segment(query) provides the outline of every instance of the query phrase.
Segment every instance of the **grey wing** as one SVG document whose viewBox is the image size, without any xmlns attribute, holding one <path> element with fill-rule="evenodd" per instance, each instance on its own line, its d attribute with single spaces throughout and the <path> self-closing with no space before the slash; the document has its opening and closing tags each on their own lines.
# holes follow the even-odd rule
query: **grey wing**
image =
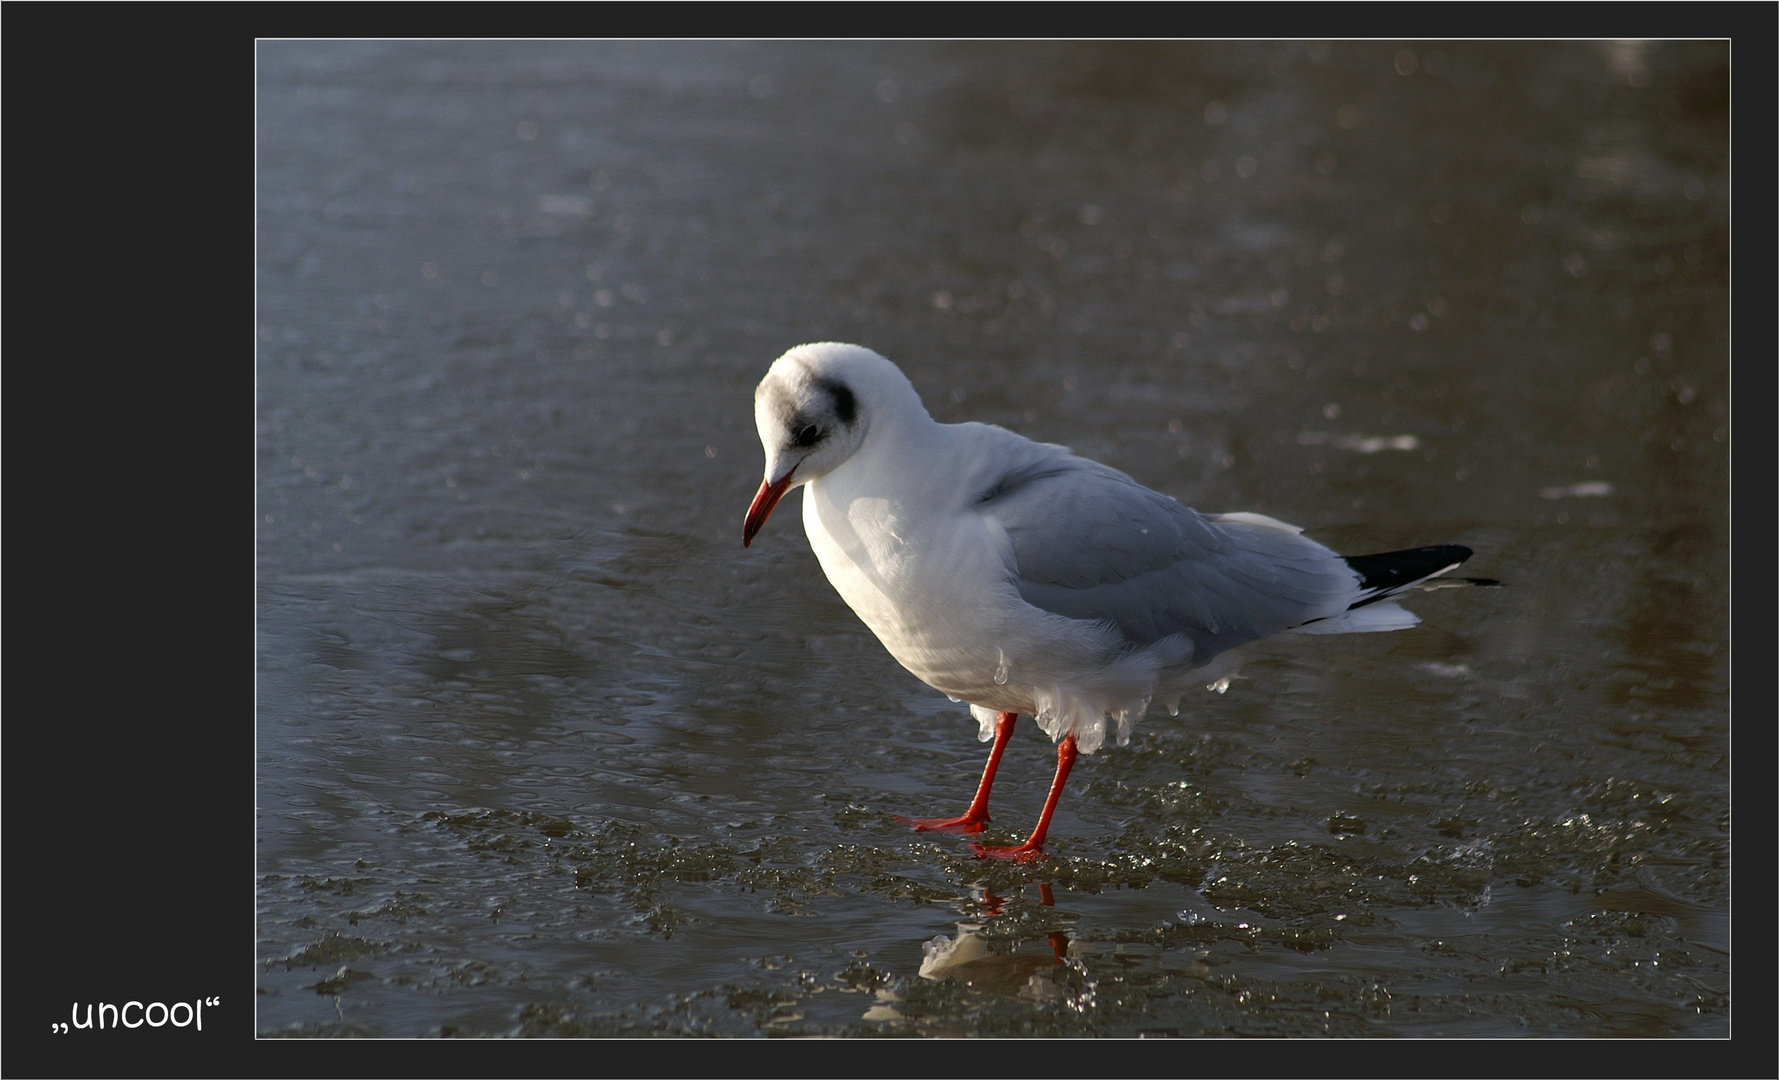
<svg viewBox="0 0 1779 1080">
<path fill-rule="evenodd" d="M 1067 617 L 1110 623 L 1133 645 L 1147 645 L 1179 633 L 1192 640 L 1194 661 L 1201 663 L 1228 648 L 1344 611 L 1358 593 L 1358 578 L 1332 550 L 1300 536 L 1290 527 L 1250 514 L 1224 519 L 1202 515 L 1106 466 L 1072 456 L 1034 463 L 1010 472 L 986 492 L 978 508 L 1001 524 L 1011 542 L 1017 592 L 1032 606 Z"/>
</svg>

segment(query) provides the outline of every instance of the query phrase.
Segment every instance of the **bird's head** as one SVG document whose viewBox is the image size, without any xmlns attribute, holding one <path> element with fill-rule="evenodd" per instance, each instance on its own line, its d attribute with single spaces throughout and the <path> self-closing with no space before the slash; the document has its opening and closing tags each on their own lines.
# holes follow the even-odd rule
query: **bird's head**
<svg viewBox="0 0 1779 1080">
<path fill-rule="evenodd" d="M 927 417 L 911 384 L 895 365 L 870 349 L 848 344 L 822 343 L 794 347 L 776 360 L 755 391 L 755 421 L 765 455 L 765 476 L 744 520 L 743 543 L 748 546 L 778 502 L 788 491 L 827 474 L 854 457 L 874 424 L 907 412 L 909 401 L 920 417 Z"/>
</svg>

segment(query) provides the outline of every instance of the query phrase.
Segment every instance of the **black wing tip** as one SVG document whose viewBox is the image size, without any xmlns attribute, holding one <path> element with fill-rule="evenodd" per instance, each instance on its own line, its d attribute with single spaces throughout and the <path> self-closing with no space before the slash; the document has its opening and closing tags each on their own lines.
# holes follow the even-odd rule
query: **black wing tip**
<svg viewBox="0 0 1779 1080">
<path fill-rule="evenodd" d="M 1475 554 L 1468 546 L 1449 544 L 1356 556 L 1345 557 L 1346 563 L 1359 575 L 1364 596 L 1354 607 L 1383 599 L 1428 578 L 1454 569 Z"/>
<path fill-rule="evenodd" d="M 1474 555 L 1474 550 L 1465 545 L 1448 544 L 1405 550 L 1397 552 L 1384 553 L 1384 556 L 1425 557 L 1435 560 L 1448 560 L 1451 566 L 1459 565 Z"/>
</svg>

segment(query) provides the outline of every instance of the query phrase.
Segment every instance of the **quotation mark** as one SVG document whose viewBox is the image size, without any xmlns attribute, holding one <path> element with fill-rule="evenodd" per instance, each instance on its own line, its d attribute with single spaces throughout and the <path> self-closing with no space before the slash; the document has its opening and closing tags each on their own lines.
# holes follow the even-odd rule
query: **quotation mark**
<svg viewBox="0 0 1779 1080">
<path fill-rule="evenodd" d="M 80 1002 L 75 1003 L 71 1009 L 72 1023 L 52 1021 L 50 1031 L 55 1034 L 67 1034 L 73 1029 L 138 1028 L 145 1026 L 156 1028 L 170 1025 L 176 1028 L 194 1027 L 198 1031 L 202 1030 L 203 1008 L 220 1006 L 220 996 L 210 996 L 195 1002 L 155 1002 L 145 1005 L 139 1001 L 130 1001 L 122 1006 L 101 1002 L 96 1009 L 89 1003 L 83 1019 Z"/>
</svg>

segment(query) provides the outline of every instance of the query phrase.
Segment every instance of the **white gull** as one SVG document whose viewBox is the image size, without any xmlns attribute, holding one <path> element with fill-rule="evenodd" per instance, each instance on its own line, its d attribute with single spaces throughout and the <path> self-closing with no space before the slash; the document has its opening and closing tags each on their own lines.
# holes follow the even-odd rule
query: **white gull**
<svg viewBox="0 0 1779 1080">
<path fill-rule="evenodd" d="M 775 362 L 755 392 L 755 420 L 766 456 L 764 480 L 744 520 L 744 545 L 750 543 L 780 498 L 803 485 L 803 520 L 810 543 L 829 581 L 898 662 L 922 681 L 971 707 L 984 740 L 995 739 L 975 800 L 959 818 L 913 820 L 917 828 L 973 833 L 982 830 L 994 775 L 1019 713 L 1030 714 L 1058 745 L 1058 769 L 1037 826 L 1024 845 L 976 847 L 978 854 L 1024 860 L 1040 855 L 1049 823 L 1076 755 L 1097 751 L 1110 732 L 1121 746 L 1153 699 L 1176 711 L 1181 694 L 1195 686 L 1226 687 L 1240 646 L 1280 633 L 1347 633 L 1404 629 L 1419 621 L 1394 600 L 1398 593 L 1462 563 L 1472 551 L 1456 544 L 1348 558 L 1300 535 L 1300 529 L 1256 513 L 1201 514 L 1111 468 L 989 424 L 934 422 L 899 367 L 855 344 L 821 343 L 794 347 Z"/>
</svg>

